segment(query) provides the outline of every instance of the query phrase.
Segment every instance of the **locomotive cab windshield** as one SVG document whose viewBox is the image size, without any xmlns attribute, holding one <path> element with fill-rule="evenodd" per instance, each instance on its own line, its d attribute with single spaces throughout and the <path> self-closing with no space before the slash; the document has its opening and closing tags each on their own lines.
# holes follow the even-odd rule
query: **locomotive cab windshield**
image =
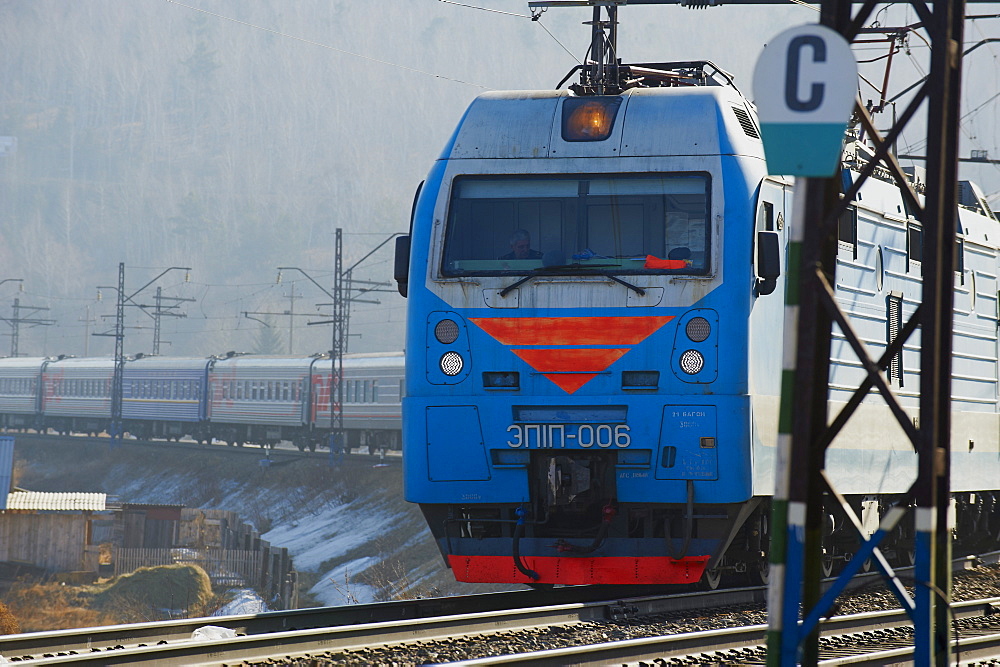
<svg viewBox="0 0 1000 667">
<path fill-rule="evenodd" d="M 667 173 L 659 174 L 554 176 L 522 175 L 503 177 L 457 177 L 453 183 L 442 267 L 443 277 L 505 275 L 522 275 L 547 268 L 558 269 L 561 274 L 586 274 L 595 270 L 627 274 L 657 273 L 703 275 L 710 271 L 710 176 L 706 173 Z"/>
</svg>

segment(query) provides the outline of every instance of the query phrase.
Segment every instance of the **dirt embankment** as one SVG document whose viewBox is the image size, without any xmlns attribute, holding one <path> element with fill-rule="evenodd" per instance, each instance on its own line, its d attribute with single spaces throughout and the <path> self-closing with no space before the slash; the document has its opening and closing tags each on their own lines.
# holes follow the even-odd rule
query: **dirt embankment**
<svg viewBox="0 0 1000 667">
<path fill-rule="evenodd" d="M 262 465 L 263 451 L 254 449 L 241 455 L 221 449 L 182 450 L 144 447 L 126 443 L 114 448 L 103 442 L 44 442 L 22 439 L 15 445 L 16 485 L 35 491 L 102 492 L 128 503 L 179 504 L 189 507 L 221 509 L 236 512 L 275 546 L 289 548 L 300 576 L 300 607 L 420 596 L 471 593 L 499 588 L 456 583 L 440 557 L 417 507 L 403 501 L 401 464 L 396 458 L 380 466 L 376 460 L 343 459 L 332 463 L 326 455 L 303 459 L 273 454 L 269 465 Z"/>
</svg>

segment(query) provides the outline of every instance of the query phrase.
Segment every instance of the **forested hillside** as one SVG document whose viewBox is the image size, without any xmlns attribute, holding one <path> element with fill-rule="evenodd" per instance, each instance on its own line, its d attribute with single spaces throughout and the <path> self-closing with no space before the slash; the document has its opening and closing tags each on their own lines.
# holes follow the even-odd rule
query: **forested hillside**
<svg viewBox="0 0 1000 667">
<path fill-rule="evenodd" d="M 199 300 L 183 308 L 190 317 L 224 318 L 206 326 L 171 322 L 177 331 L 205 331 L 196 339 L 174 336 L 173 352 L 207 353 L 252 347 L 260 324 L 241 316 L 241 311 L 282 311 L 289 308 L 289 283 L 296 278 L 297 312 L 316 312 L 313 303 L 330 300 L 294 274 L 274 288 L 277 265 L 300 266 L 329 288 L 334 228 L 344 228 L 345 267 L 394 231 L 406 230 L 412 194 L 468 101 L 483 88 L 380 63 L 376 59 L 457 78 L 483 72 L 480 66 L 457 68 L 456 62 L 473 62 L 486 34 L 475 34 L 479 12 L 432 18 L 409 2 L 200 2 L 217 16 L 164 0 L 11 1 L 0 3 L 0 136 L 13 137 L 17 145 L 0 157 L 0 278 L 23 277 L 26 294 L 18 296 L 15 284 L 0 288 L 0 314 L 7 316 L 13 295 L 24 304 L 49 306 L 59 329 L 23 331 L 20 353 L 83 353 L 84 304 L 91 303 L 91 317 L 114 312 L 113 291 L 96 304 L 97 285 L 116 285 L 118 261 L 126 262 L 126 291 L 137 288 L 168 266 L 192 267 L 191 283 L 182 286 L 183 271 L 164 277 L 164 293 Z M 328 331 L 315 333 L 296 320 L 301 353 L 328 348 Z M 358 269 L 360 277 L 387 280 L 391 247 Z M 395 308 L 388 322 L 402 326 L 401 300 L 386 293 L 379 298 Z M 139 332 L 127 351 L 147 351 L 150 334 Z M 448 56 L 429 45 L 459 33 L 462 41 L 448 43 Z M 91 354 L 110 351 L 111 339 L 91 340 Z M 287 335 L 285 318 L 260 316 Z M 400 347 L 399 336 L 368 347 Z M 93 323 L 90 331 L 109 328 L 106 320 Z M 356 322 L 363 322 L 363 307 L 356 307 Z M 134 324 L 152 326 L 137 316 Z"/>
<path fill-rule="evenodd" d="M 329 349 L 329 327 L 306 325 L 327 297 L 295 271 L 276 284 L 278 265 L 303 267 L 324 286 L 331 286 L 333 229 L 343 228 L 346 267 L 394 232 L 406 230 L 413 193 L 473 97 L 485 90 L 552 87 L 584 54 L 589 39 L 586 8 L 552 10 L 533 23 L 522 0 L 480 2 L 508 13 L 489 12 L 431 0 L 187 0 L 0 0 L 0 280 L 23 277 L 23 295 L 14 283 L 0 283 L 0 316 L 10 318 L 12 299 L 50 311 L 23 311 L 20 316 L 54 320 L 54 326 L 21 327 L 19 354 L 111 354 L 114 340 L 86 335 L 112 328 L 116 294 L 96 287 L 117 284 L 119 262 L 126 262 L 126 292 L 135 291 L 167 266 L 192 267 L 189 284 L 181 271 L 171 272 L 135 300 L 149 305 L 159 285 L 166 296 L 195 300 L 171 302 L 184 318 L 163 318 L 163 354 L 211 354 L 228 350 L 288 352 L 290 325 L 296 354 Z M 739 23 L 730 7 L 696 13 L 676 8 L 622 10 L 621 49 L 634 60 L 715 58 L 746 80 L 760 39 L 725 39 L 754 24 L 774 26 L 762 13 L 741 9 Z M 400 349 L 403 299 L 383 292 L 380 304 L 358 303 L 352 308 L 352 351 Z M 129 308 L 125 353 L 151 352 L 152 319 Z M 391 273 L 391 244 L 358 267 L 355 278 L 387 281 Z M 810 17 L 807 11 L 785 9 L 789 22 Z M 7 354 L 8 338 L 0 338 L 0 354 Z"/>
</svg>

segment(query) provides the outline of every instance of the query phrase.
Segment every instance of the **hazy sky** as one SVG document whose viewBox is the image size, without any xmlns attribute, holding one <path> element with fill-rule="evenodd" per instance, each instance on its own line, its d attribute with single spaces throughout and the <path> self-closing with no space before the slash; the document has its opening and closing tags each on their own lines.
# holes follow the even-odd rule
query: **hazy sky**
<svg viewBox="0 0 1000 667">
<path fill-rule="evenodd" d="M 49 307 L 59 326 L 21 331 L 21 354 L 84 354 L 86 333 L 108 328 L 114 293 L 96 302 L 96 286 L 116 283 L 118 261 L 127 263 L 127 292 L 168 266 L 193 266 L 189 283 L 177 272 L 160 282 L 165 294 L 197 300 L 183 303 L 187 318 L 163 320 L 164 354 L 204 354 L 252 347 L 266 318 L 288 346 L 289 318 L 279 315 L 246 319 L 243 312 L 317 312 L 316 304 L 330 300 L 310 283 L 288 271 L 277 285 L 277 266 L 305 267 L 322 285 L 330 287 L 334 227 L 343 227 L 347 266 L 393 232 L 406 230 L 413 193 L 471 100 L 485 90 L 551 88 L 583 57 L 589 42 L 590 8 L 552 8 L 532 22 L 523 0 L 467 0 L 485 10 L 434 0 L 183 0 L 0 0 L 0 37 L 10 50 L 0 66 L 0 137 L 27 131 L 31 121 L 72 109 L 73 132 L 56 136 L 59 159 L 47 172 L 76 179 L 75 194 L 28 221 L 21 207 L 17 219 L 0 217 L 7 248 L 0 248 L 1 278 L 26 277 L 22 303 Z M 619 56 L 626 62 L 708 59 L 734 75 L 737 86 L 752 99 L 751 73 L 766 40 L 789 26 L 817 21 L 818 12 L 797 3 L 780 6 L 727 6 L 696 10 L 672 6 L 620 8 Z M 962 151 L 982 150 L 999 159 L 997 99 L 1000 94 L 999 44 L 986 44 L 964 60 Z M 379 294 L 380 305 L 357 303 L 352 311 L 352 352 L 400 348 L 406 302 L 394 294 Z M 119 114 L 101 136 L 109 150 L 127 155 L 129 134 L 139 125 L 148 136 L 141 162 L 123 168 L 150 172 L 125 188 L 99 171 L 83 173 L 88 162 L 101 163 L 100 148 L 81 155 L 87 129 Z M 893 61 L 890 96 L 927 72 L 927 45 L 915 35 Z M 328 349 L 329 327 L 307 327 L 308 317 L 293 320 L 294 353 Z M 1000 168 L 962 164 L 962 177 L 977 181 L 1000 207 Z M 360 265 L 356 278 L 385 281 L 391 278 L 391 244 Z M 164 229 L 201 226 L 206 219 L 220 227 L 211 241 L 180 243 Z M 1000 35 L 1000 18 L 966 22 L 966 46 Z M 149 351 L 151 322 L 130 314 L 138 329 L 127 332 L 126 352 Z M 880 26 L 915 24 L 913 11 L 894 5 L 876 15 Z M 199 119 L 211 133 L 173 134 L 179 109 Z M 922 127 L 917 123 L 903 135 L 900 151 L 920 154 L 925 149 Z M 197 91 L 188 80 L 200 52 L 212 62 Z M 97 212 L 125 210 L 133 225 L 97 224 Z M 860 65 L 869 82 L 882 82 L 885 60 Z M 885 44 L 856 45 L 859 61 L 885 55 Z M 14 284 L 0 284 L 0 313 L 9 316 Z M 90 338 L 89 354 L 110 354 L 112 340 Z M 24 160 L 37 148 L 26 138 L 19 143 L 17 160 Z M 969 4 L 968 13 L 1000 12 L 1000 5 Z M 82 198 L 95 199 L 86 219 L 80 219 Z M 875 90 L 862 83 L 863 98 L 876 98 Z M 10 338 L 2 338 L 0 354 L 6 353 Z M 69 62 L 74 76 L 63 80 Z M 99 100 L 93 82 L 102 82 Z"/>
</svg>

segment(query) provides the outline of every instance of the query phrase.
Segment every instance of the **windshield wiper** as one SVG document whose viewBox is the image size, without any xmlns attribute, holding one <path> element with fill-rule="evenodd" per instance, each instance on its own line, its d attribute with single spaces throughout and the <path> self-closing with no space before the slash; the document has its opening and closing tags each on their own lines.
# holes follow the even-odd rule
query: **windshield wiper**
<svg viewBox="0 0 1000 667">
<path fill-rule="evenodd" d="M 567 270 L 576 270 L 581 269 L 589 271 L 596 268 L 593 272 L 608 278 L 632 290 L 640 296 L 645 296 L 645 290 L 614 275 L 608 271 L 600 270 L 608 267 L 619 266 L 615 264 L 595 264 L 583 265 L 575 263 L 571 264 L 556 265 L 540 267 L 501 290 L 498 295 L 502 298 L 521 285 L 538 276 L 551 274 L 556 275 Z"/>
</svg>

